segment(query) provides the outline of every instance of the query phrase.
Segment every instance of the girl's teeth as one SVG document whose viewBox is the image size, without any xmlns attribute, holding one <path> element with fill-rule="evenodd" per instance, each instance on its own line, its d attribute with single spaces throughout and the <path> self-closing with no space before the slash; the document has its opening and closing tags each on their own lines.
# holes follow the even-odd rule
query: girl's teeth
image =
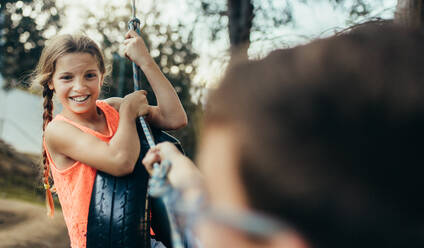
<svg viewBox="0 0 424 248">
<path fill-rule="evenodd" d="M 79 96 L 81 97 L 70 98 L 73 100 L 78 102 L 82 102 L 86 100 L 86 98 L 87 100 L 89 96 Z"/>
</svg>

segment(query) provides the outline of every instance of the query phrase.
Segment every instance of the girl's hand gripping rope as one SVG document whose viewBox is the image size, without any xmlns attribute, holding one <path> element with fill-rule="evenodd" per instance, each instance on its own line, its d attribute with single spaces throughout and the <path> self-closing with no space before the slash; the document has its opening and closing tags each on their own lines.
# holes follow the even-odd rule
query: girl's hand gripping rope
<svg viewBox="0 0 424 248">
<path fill-rule="evenodd" d="M 148 116 L 150 112 L 150 107 L 148 104 L 146 94 L 147 96 L 147 92 L 143 90 L 139 90 L 129 94 L 124 97 L 121 104 L 121 108 L 125 108 L 120 111 L 127 111 L 126 113 L 132 118 L 134 119 L 140 116 Z"/>
<path fill-rule="evenodd" d="M 132 61 L 136 63 L 142 69 L 155 63 L 148 50 L 142 38 L 135 31 L 131 30 L 129 30 L 125 36 L 125 39 L 123 43 L 125 47 L 124 50 L 125 55 Z"/>
<path fill-rule="evenodd" d="M 129 30 L 126 35 L 123 43 L 125 47 L 124 51 L 126 56 L 141 68 L 149 83 L 153 90 L 157 102 L 157 106 L 152 106 L 150 109 L 150 114 L 148 119 L 146 119 L 149 123 L 162 130 L 175 130 L 180 128 L 186 126 L 188 121 L 187 116 L 177 94 L 169 81 L 163 74 L 159 67 L 151 56 L 142 38 L 134 30 Z M 134 80 L 139 80 L 137 75 Z M 136 88 L 140 86 L 138 81 Z"/>
</svg>

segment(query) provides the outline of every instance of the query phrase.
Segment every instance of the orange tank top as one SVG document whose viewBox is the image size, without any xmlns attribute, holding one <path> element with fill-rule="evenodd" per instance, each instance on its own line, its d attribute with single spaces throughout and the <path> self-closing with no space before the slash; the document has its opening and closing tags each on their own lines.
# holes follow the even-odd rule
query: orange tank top
<svg viewBox="0 0 424 248">
<path fill-rule="evenodd" d="M 70 238 L 72 248 L 86 248 L 86 243 L 87 223 L 92 190 L 96 175 L 96 169 L 87 165 L 77 161 L 70 167 L 64 170 L 59 170 L 53 162 L 45 144 L 43 144 L 46 151 L 48 160 L 50 164 L 51 171 L 61 207 Z M 85 132 L 98 138 L 105 142 L 109 142 L 117 130 L 119 122 L 119 114 L 114 108 L 103 101 L 97 101 L 96 104 L 104 113 L 108 128 L 108 134 L 105 135 L 86 127 L 76 123 L 59 114 L 52 121 L 64 121 L 80 129 Z"/>
</svg>

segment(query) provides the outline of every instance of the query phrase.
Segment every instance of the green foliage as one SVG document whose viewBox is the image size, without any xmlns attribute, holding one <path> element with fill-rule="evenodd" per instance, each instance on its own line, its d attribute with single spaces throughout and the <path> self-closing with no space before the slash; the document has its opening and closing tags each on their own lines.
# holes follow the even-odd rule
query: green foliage
<svg viewBox="0 0 424 248">
<path fill-rule="evenodd" d="M 55 1 L 51 0 L 42 1 L 40 0 L 33 1 L 25 0 L 21 1 L 11 0 L 1 1 L 0 8 L 0 72 L 6 80 L 6 88 L 15 87 L 27 87 L 28 85 L 24 77 L 30 73 L 34 68 L 41 53 L 47 35 L 55 34 L 60 27 L 59 21 L 60 19 L 60 11 L 55 6 Z"/>
<path fill-rule="evenodd" d="M 189 118 L 189 125 L 181 130 L 172 132 L 181 142 L 188 156 L 192 157 L 196 146 L 197 127 L 202 108 L 191 101 L 190 91 L 191 83 L 196 72 L 196 60 L 199 55 L 193 51 L 192 44 L 192 31 L 185 33 L 179 31 L 184 28 L 180 25 L 173 26 L 163 25 L 155 21 L 159 19 L 159 12 L 153 10 L 145 15 L 140 17 L 142 24 L 142 36 L 151 54 L 165 75 L 173 85 L 186 111 Z M 87 33 L 92 35 L 101 37 L 103 49 L 108 60 L 112 60 L 112 73 L 107 80 L 108 82 L 103 89 L 103 97 L 120 96 L 125 95 L 133 91 L 132 67 L 130 61 L 122 56 L 122 52 L 120 53 L 121 44 L 128 29 L 127 24 L 131 17 L 129 11 L 131 8 L 127 6 L 128 12 L 122 12 L 122 7 L 107 6 L 109 13 L 115 13 L 115 15 L 96 16 L 96 13 L 90 13 L 87 17 L 86 27 Z M 152 90 L 145 77 L 141 87 L 149 92 L 148 99 L 150 104 L 157 104 Z"/>
</svg>

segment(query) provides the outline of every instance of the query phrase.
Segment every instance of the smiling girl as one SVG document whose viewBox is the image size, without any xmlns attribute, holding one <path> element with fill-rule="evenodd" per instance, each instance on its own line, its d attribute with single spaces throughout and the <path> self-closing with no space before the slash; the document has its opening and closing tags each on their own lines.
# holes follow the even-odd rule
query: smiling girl
<svg viewBox="0 0 424 248">
<path fill-rule="evenodd" d="M 140 116 L 144 116 L 148 122 L 162 129 L 177 129 L 187 124 L 187 117 L 177 95 L 172 86 L 162 73 L 150 55 L 142 39 L 134 31 L 129 31 L 124 42 L 126 56 L 136 63 L 143 71 L 152 87 L 158 102 L 157 106 L 148 106 L 145 91 L 137 91 L 122 98 L 97 99 L 107 71 L 102 53 L 96 43 L 86 36 L 76 35 L 60 35 L 49 41 L 43 51 L 34 74 L 34 81 L 43 87 L 44 106 L 43 121 L 43 159 L 44 169 L 43 178 L 48 206 L 51 216 L 54 210 L 49 181 L 50 172 L 53 178 L 70 237 L 72 247 L 86 247 L 87 222 L 91 193 L 97 170 L 116 176 L 124 176 L 132 172 L 140 151 L 140 146 L 136 128 L 135 119 Z M 53 105 L 52 98 L 54 93 L 64 108 L 53 120 Z"/>
</svg>

